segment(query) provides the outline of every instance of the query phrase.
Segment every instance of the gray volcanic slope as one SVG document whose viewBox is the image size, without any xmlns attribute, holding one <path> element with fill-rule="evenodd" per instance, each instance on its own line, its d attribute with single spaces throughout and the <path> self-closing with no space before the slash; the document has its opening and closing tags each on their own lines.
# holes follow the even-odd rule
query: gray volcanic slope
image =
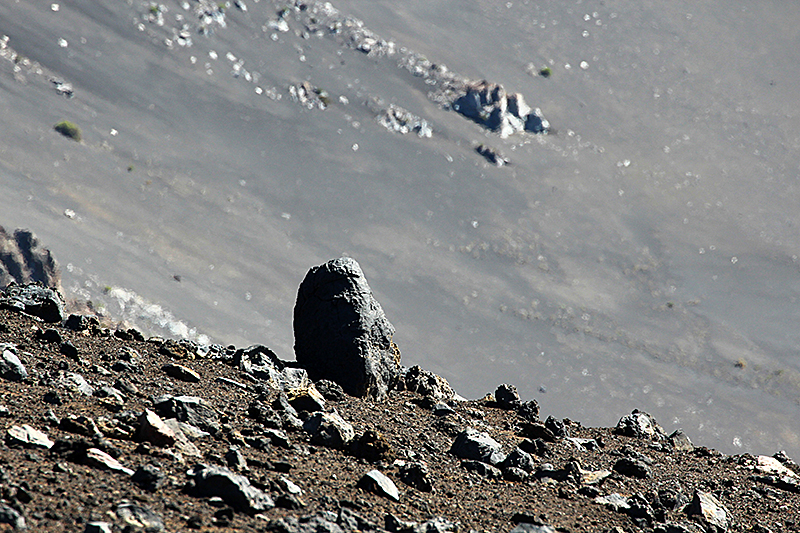
<svg viewBox="0 0 800 533">
<path fill-rule="evenodd" d="M 62 264 L 65 290 L 150 333 L 181 335 L 228 344 L 266 343 L 284 358 L 293 358 L 291 319 L 296 289 L 309 267 L 344 254 L 357 258 L 393 325 L 405 365 L 419 364 L 446 377 L 463 396 L 478 397 L 502 382 L 515 383 L 524 398 L 537 397 L 544 413 L 607 426 L 635 407 L 653 413 L 668 429 L 681 427 L 698 443 L 730 452 L 800 452 L 800 406 L 798 234 L 800 122 L 797 107 L 800 4 L 785 1 L 727 2 L 454 1 L 343 0 L 333 6 L 250 0 L 223 8 L 209 1 L 34 1 L 0 2 L 0 34 L 7 36 L 0 60 L 0 225 L 31 228 Z M 422 57 L 466 78 L 500 83 L 541 109 L 555 130 L 549 135 L 520 134 L 503 139 L 430 99 L 442 83 L 403 66 Z M 431 139 L 387 130 L 375 118 L 391 104 L 399 105 L 433 125 Z M 290 88 L 306 81 L 322 91 L 328 109 L 311 109 L 291 97 Z M 482 142 L 509 156 L 512 165 L 496 169 L 473 150 Z M 80 125 L 84 137 L 79 143 L 57 134 L 52 126 L 63 118 Z M 395 46 L 366 54 L 366 29 Z M 72 85 L 73 98 L 58 93 L 54 80 Z M 545 65 L 553 71 L 549 79 L 536 74 Z"/>
</svg>

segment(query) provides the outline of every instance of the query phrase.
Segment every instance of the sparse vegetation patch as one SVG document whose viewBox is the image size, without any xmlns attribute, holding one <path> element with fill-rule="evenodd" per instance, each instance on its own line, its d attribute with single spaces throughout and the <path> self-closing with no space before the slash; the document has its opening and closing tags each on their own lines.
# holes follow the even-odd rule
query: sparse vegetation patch
<svg viewBox="0 0 800 533">
<path fill-rule="evenodd" d="M 81 141 L 82 137 L 81 131 L 79 127 L 75 124 L 66 120 L 62 120 L 54 125 L 55 132 L 56 131 L 64 136 L 76 141 Z"/>
</svg>

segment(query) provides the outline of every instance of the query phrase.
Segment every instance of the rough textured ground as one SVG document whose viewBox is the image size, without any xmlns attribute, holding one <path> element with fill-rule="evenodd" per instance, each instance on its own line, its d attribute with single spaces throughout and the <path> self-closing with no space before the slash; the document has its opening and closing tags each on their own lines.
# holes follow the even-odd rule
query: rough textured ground
<svg viewBox="0 0 800 533">
<path fill-rule="evenodd" d="M 314 29 L 327 2 L 267 0 L 231 2 L 183 0 L 0 2 L 0 225 L 33 230 L 62 264 L 66 292 L 154 334 L 203 335 L 223 344 L 266 343 L 285 359 L 292 359 L 291 311 L 298 284 L 309 267 L 346 254 L 359 260 L 395 328 L 406 360 L 442 374 L 465 396 L 477 397 L 498 382 L 511 381 L 557 416 L 610 426 L 618 412 L 640 408 L 728 453 L 766 453 L 780 448 L 800 457 L 800 434 L 788 421 L 800 418 L 797 269 L 800 258 L 797 110 L 800 4 L 778 0 L 645 3 L 633 0 L 404 0 L 333 0 L 341 19 L 395 44 L 395 55 L 368 53 L 341 33 Z M 428 98 L 443 87 L 401 65 L 411 51 L 470 79 L 499 83 L 541 109 L 556 131 L 546 136 L 519 134 L 504 139 Z M 389 131 L 379 117 L 394 104 L 423 119 L 433 128 L 431 138 Z M 326 91 L 330 105 L 324 111 L 294 97 L 304 85 Z M 475 151 L 481 145 L 498 150 L 512 162 L 499 169 Z M 83 131 L 80 143 L 54 130 L 60 120 L 75 122 Z M 573 402 L 576 389 L 587 401 Z"/>
<path fill-rule="evenodd" d="M 288 518 L 316 516 L 305 528 L 326 519 L 350 531 L 349 522 L 361 530 L 388 528 L 387 515 L 418 524 L 439 516 L 445 519 L 428 531 L 456 530 L 509 531 L 520 521 L 548 526 L 564 532 L 634 531 L 722 531 L 687 513 L 696 491 L 712 494 L 726 510 L 727 531 L 794 531 L 800 529 L 800 500 L 792 476 L 784 471 L 784 480 L 754 470 L 758 458 L 748 455 L 728 456 L 702 446 L 679 452 L 667 437 L 637 438 L 616 434 L 613 428 L 588 428 L 575 421 L 561 420 L 571 438 L 594 439 L 595 449 L 588 449 L 564 437 L 535 442 L 521 435 L 527 423 L 512 410 L 501 409 L 492 400 L 451 401 L 452 415 L 434 415 L 432 399 L 408 392 L 394 392 L 382 404 L 349 397 L 327 403 L 355 427 L 356 439 L 371 429 L 386 446 L 361 447 L 376 453 L 371 462 L 350 452 L 311 444 L 305 431 L 283 427 L 289 443 L 282 443 L 247 412 L 257 398 L 268 406 L 279 392 L 236 369 L 227 360 L 233 349 L 207 352 L 152 340 L 124 340 L 110 331 L 97 328 L 80 332 L 47 324 L 23 314 L 0 309 L 0 343 L 12 343 L 29 374 L 24 380 L 0 379 L 2 444 L 0 450 L 0 517 L 20 512 L 31 531 L 81 532 L 91 520 L 112 523 L 114 531 L 145 529 L 114 519 L 117 506 L 125 500 L 150 509 L 164 522 L 150 531 L 301 531 L 305 524 Z M 131 416 L 153 408 L 153 398 L 164 394 L 200 396 L 218 410 L 220 432 L 193 440 L 200 456 L 122 437 L 112 431 L 116 421 L 126 420 L 135 429 Z M 197 497 L 186 493 L 187 473 L 196 462 L 232 468 L 225 455 L 237 447 L 248 465 L 238 472 L 283 505 L 256 515 L 235 511 L 219 498 Z M 507 454 L 517 446 L 540 448 L 532 455 L 536 467 L 521 481 L 485 477 L 467 470 L 449 450 L 457 434 L 470 426 L 497 440 Z M 163 486 L 152 492 L 131 481 L 130 475 L 101 468 L 86 459 L 85 449 L 93 447 L 105 451 L 131 470 L 154 464 L 165 476 Z M 96 391 L 104 384 L 122 389 L 123 402 L 73 392 L 58 383 L 64 372 L 80 373 Z M 376 468 L 394 481 L 401 495 L 398 502 L 356 487 L 363 474 Z M 434 491 L 423 492 L 401 482 L 399 473 L 403 463 L 426 462 Z M 23 445 L 9 435 L 10 428 L 28 425 L 47 434 L 55 444 L 50 449 Z M 613 471 L 622 457 L 651 463 L 649 478 L 640 478 Z M 63 422 L 73 415 L 91 418 L 105 434 L 91 436 Z M 161 367 L 171 363 L 182 364 L 200 374 L 195 384 L 168 375 Z M 622 495 L 635 511 L 617 512 L 594 500 L 615 493 Z M 581 470 L 614 472 L 596 486 L 580 482 Z M 285 476 L 303 490 L 302 494 L 286 498 Z M 78 353 L 63 356 L 61 346 L 70 341 Z M 0 523 L 0 532 L 12 527 Z M 791 468 L 791 459 L 780 457 Z"/>
</svg>

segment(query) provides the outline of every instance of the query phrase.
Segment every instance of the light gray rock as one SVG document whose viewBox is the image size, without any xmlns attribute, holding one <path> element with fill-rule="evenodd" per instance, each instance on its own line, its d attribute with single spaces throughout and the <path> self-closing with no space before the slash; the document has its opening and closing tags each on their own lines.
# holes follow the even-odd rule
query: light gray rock
<svg viewBox="0 0 800 533">
<path fill-rule="evenodd" d="M 394 482 L 378 470 L 373 469 L 365 474 L 359 481 L 357 485 L 360 488 L 391 499 L 395 501 L 400 501 L 400 494 Z"/>
<path fill-rule="evenodd" d="M 710 493 L 695 490 L 693 499 L 688 511 L 689 516 L 698 516 L 710 533 L 725 533 L 728 529 L 730 521 L 730 512 Z"/>
<path fill-rule="evenodd" d="M 20 381 L 28 376 L 27 370 L 20 360 L 17 355 L 16 345 L 3 342 L 0 346 L 0 376 L 9 381 Z"/>
<path fill-rule="evenodd" d="M 21 426 L 13 426 L 7 430 L 7 438 L 13 443 L 25 446 L 38 447 L 49 449 L 53 446 L 54 442 L 44 433 L 26 424 Z"/>
<path fill-rule="evenodd" d="M 92 396 L 94 393 L 94 389 L 86 380 L 82 375 L 74 372 L 64 371 L 59 371 L 56 381 L 58 386 L 72 392 L 80 393 L 85 396 Z"/>
<path fill-rule="evenodd" d="M 459 458 L 475 460 L 494 465 L 502 463 L 506 456 L 502 451 L 501 445 L 487 434 L 478 431 L 472 428 L 468 428 L 457 436 L 451 447 L 450 452 Z"/>
<path fill-rule="evenodd" d="M 355 431 L 352 425 L 344 420 L 337 413 L 329 413 L 317 412 L 312 414 L 303 424 L 303 428 L 311 437 L 311 443 L 334 448 L 341 449 L 348 445 L 355 438 Z"/>
<path fill-rule="evenodd" d="M 690 452 L 694 450 L 693 444 L 687 435 L 680 430 L 675 430 L 669 437 L 669 441 L 673 448 L 678 451 Z"/>
<path fill-rule="evenodd" d="M 134 471 L 124 466 L 118 461 L 103 451 L 96 448 L 89 448 L 86 452 L 86 463 L 96 468 L 119 472 L 131 476 L 134 472 Z"/>
<path fill-rule="evenodd" d="M 24 517 L 20 512 L 4 503 L 0 502 L 0 524 L 8 524 L 15 530 L 26 530 L 27 528 L 26 522 Z"/>
<path fill-rule="evenodd" d="M 339 258 L 310 269 L 299 288 L 294 311 L 295 352 L 298 365 L 306 369 L 313 380 L 328 379 L 340 384 L 345 392 L 353 396 L 383 399 L 394 386 L 400 375 L 400 352 L 392 339 L 395 331 L 373 294 L 358 263 L 350 258 Z"/>
<path fill-rule="evenodd" d="M 122 501 L 116 506 L 115 513 L 120 525 L 125 531 L 149 533 L 161 533 L 165 528 L 162 518 L 152 510 L 146 507 L 127 501 Z"/>
<path fill-rule="evenodd" d="M 204 497 L 215 496 L 222 498 L 227 504 L 239 511 L 253 514 L 269 510 L 275 506 L 274 502 L 270 495 L 251 485 L 248 479 L 227 469 L 203 464 L 196 465 L 189 473 L 194 485 L 190 492 L 195 495 Z"/>
<path fill-rule="evenodd" d="M 182 365 L 172 363 L 162 366 L 162 370 L 169 376 L 185 382 L 198 383 L 200 382 L 201 378 L 199 374 L 193 370 L 183 365 Z"/>
<path fill-rule="evenodd" d="M 137 433 L 137 440 L 149 442 L 160 447 L 168 447 L 173 445 L 176 440 L 175 432 L 165 424 L 163 420 L 155 413 L 147 409 L 139 416 L 139 430 Z"/>
<path fill-rule="evenodd" d="M 616 512 L 624 512 L 631 508 L 627 498 L 617 493 L 613 493 L 605 496 L 599 496 L 594 499 L 595 503 L 602 505 Z"/>
</svg>

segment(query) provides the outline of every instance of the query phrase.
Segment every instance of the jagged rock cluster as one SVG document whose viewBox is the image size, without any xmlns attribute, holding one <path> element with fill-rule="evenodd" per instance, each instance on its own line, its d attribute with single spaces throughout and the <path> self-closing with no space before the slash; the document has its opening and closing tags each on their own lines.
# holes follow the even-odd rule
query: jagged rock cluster
<svg viewBox="0 0 800 533">
<path fill-rule="evenodd" d="M 429 122 L 401 107 L 391 104 L 389 107 L 381 112 L 378 117 L 378 122 L 386 128 L 397 133 L 404 134 L 411 132 L 416 133 L 418 137 L 424 138 L 428 138 L 432 137 L 432 129 Z"/>
<path fill-rule="evenodd" d="M 453 110 L 498 133 L 503 139 L 522 130 L 534 133 L 545 133 L 549 128 L 549 123 L 543 119 L 539 109 L 534 110 L 524 102 L 524 98 L 520 93 L 508 94 L 502 85 L 485 81 L 466 84 L 463 94 L 455 99 L 452 104 Z"/>
<path fill-rule="evenodd" d="M 537 401 L 521 399 L 515 386 L 503 383 L 481 400 L 459 398 L 444 378 L 417 366 L 402 369 L 392 338 L 394 332 L 355 260 L 341 258 L 310 269 L 301 285 L 295 310 L 298 361 L 283 361 L 265 345 L 239 348 L 143 337 L 137 330 L 107 330 L 92 317 L 74 315 L 49 324 L 25 306 L 4 306 L 0 315 L 0 530 L 94 532 L 229 531 L 300 533 L 502 531 L 552 533 L 556 531 L 685 533 L 764 532 L 793 531 L 800 527 L 800 467 L 784 454 L 727 456 L 693 444 L 682 431 L 666 432 L 651 415 L 636 410 L 620 419 L 615 428 L 587 428 L 569 419 L 541 418 Z"/>
</svg>

